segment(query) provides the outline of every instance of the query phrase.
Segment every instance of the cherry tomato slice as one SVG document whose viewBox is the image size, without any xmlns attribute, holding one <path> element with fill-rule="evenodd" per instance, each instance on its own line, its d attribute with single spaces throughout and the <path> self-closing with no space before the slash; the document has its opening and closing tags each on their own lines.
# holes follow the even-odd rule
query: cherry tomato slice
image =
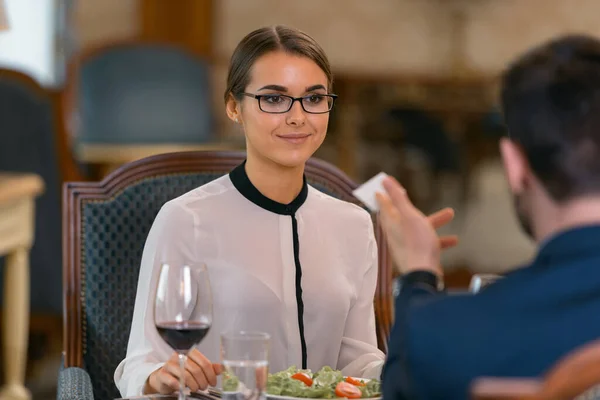
<svg viewBox="0 0 600 400">
<path fill-rule="evenodd" d="M 353 377 L 347 377 L 345 381 L 355 386 L 363 387 L 367 385 L 366 384 L 360 380 L 352 378 Z"/>
<path fill-rule="evenodd" d="M 358 387 L 351 384 L 347 382 L 341 382 L 337 384 L 335 391 L 336 396 L 349 399 L 358 399 L 362 397 L 362 392 Z"/>
<path fill-rule="evenodd" d="M 313 379 L 305 373 L 300 372 L 291 376 L 291 378 L 297 380 L 301 381 L 307 386 L 311 387 L 313 384 Z"/>
</svg>

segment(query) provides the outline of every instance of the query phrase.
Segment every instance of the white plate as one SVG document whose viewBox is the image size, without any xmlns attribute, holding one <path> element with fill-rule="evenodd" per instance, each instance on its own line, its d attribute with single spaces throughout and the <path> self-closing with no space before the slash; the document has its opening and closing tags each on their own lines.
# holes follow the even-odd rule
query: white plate
<svg viewBox="0 0 600 400">
<path fill-rule="evenodd" d="M 268 399 L 277 400 L 319 400 L 319 398 L 311 398 L 313 399 L 295 397 L 276 395 L 272 395 L 267 393 L 266 395 Z M 357 400 L 381 400 L 382 396 L 377 397 L 356 399 Z M 365 383 L 370 381 L 370 379 L 362 378 L 352 378 L 358 380 L 365 382 Z M 337 398 L 332 398 L 334 399 L 321 399 L 324 400 L 334 400 Z"/>
</svg>

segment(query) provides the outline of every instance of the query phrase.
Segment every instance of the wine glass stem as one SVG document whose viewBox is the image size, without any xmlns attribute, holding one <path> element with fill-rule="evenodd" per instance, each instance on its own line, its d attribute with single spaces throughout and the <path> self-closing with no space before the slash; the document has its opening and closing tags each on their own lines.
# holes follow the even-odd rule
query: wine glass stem
<svg viewBox="0 0 600 400">
<path fill-rule="evenodd" d="M 185 367 L 186 355 L 182 353 L 179 353 L 178 358 L 179 358 L 180 374 L 179 383 L 180 387 L 179 394 L 179 400 L 184 400 L 186 399 L 185 392 Z"/>
</svg>

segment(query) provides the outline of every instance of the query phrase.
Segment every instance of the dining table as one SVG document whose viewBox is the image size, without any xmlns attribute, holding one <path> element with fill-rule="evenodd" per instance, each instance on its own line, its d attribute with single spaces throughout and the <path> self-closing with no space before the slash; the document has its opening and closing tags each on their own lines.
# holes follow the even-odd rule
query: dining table
<svg viewBox="0 0 600 400">
<path fill-rule="evenodd" d="M 0 257 L 5 257 L 2 322 L 2 342 L 4 374 L 4 384 L 0 391 L 0 400 L 31 400 L 31 394 L 24 385 L 26 366 L 30 311 L 29 307 L 30 299 L 30 278 L 29 251 L 33 244 L 35 225 L 35 200 L 44 191 L 44 183 L 38 175 L 16 173 L 0 172 Z"/>
</svg>

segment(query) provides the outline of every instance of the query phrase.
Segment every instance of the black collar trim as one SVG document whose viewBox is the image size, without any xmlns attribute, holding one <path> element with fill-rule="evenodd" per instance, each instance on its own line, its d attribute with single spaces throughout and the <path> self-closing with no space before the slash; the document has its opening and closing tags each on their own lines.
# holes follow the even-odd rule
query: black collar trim
<svg viewBox="0 0 600 400">
<path fill-rule="evenodd" d="M 260 207 L 271 212 L 282 215 L 294 215 L 307 199 L 308 193 L 308 187 L 305 175 L 302 188 L 298 195 L 291 203 L 287 204 L 280 203 L 270 199 L 262 194 L 252 183 L 248 177 L 245 168 L 246 160 L 244 162 L 231 171 L 229 175 L 232 182 L 236 189 L 248 200 Z"/>
</svg>

